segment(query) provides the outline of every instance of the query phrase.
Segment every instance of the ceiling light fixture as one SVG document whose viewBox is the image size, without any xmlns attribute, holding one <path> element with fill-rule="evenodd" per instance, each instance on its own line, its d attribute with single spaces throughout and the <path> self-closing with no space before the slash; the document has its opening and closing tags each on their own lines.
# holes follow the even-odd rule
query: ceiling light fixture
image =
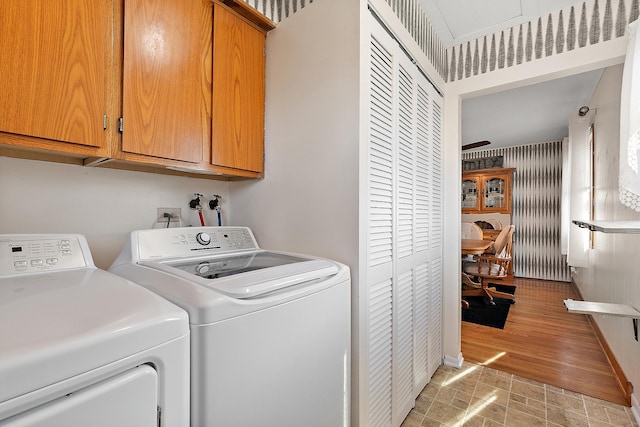
<svg viewBox="0 0 640 427">
<path fill-rule="evenodd" d="M 589 111 L 589 107 L 587 106 L 583 106 L 579 108 L 578 113 L 580 117 L 582 117 L 586 115 Z"/>
</svg>

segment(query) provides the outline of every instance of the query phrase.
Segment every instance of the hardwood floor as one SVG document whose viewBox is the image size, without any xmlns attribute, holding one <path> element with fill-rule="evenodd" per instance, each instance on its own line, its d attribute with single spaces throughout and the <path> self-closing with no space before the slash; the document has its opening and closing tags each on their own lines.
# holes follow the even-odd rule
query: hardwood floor
<svg viewBox="0 0 640 427">
<path fill-rule="evenodd" d="M 462 352 L 465 360 L 533 380 L 619 404 L 628 406 L 623 394 L 618 385 L 612 369 L 586 316 L 579 314 L 568 313 L 562 302 L 567 298 L 580 299 L 571 283 L 515 278 L 511 284 L 516 286 L 516 303 L 511 307 L 504 329 L 500 329 L 462 322 Z"/>
</svg>

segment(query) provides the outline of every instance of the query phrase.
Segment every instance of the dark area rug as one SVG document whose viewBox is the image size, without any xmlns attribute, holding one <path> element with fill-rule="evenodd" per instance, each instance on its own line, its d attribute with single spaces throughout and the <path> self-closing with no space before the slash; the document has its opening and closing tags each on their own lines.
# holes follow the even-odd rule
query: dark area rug
<svg viewBox="0 0 640 427">
<path fill-rule="evenodd" d="M 512 304 L 510 300 L 499 298 L 494 298 L 495 305 L 488 305 L 483 297 L 463 297 L 470 304 L 468 309 L 462 309 L 462 321 L 483 325 L 496 328 L 503 329 L 506 322 L 509 311 Z M 488 287 L 494 287 L 499 291 L 511 294 L 515 294 L 516 286 L 494 284 L 490 283 Z"/>
</svg>

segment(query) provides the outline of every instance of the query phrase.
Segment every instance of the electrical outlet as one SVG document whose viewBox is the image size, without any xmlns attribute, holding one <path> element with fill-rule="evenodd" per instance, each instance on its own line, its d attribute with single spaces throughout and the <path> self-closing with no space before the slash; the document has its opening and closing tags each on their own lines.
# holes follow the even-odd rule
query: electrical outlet
<svg viewBox="0 0 640 427">
<path fill-rule="evenodd" d="M 170 214 L 169 222 L 179 222 L 181 215 L 181 208 L 157 208 L 157 223 L 167 223 L 167 219 L 165 214 Z"/>
</svg>

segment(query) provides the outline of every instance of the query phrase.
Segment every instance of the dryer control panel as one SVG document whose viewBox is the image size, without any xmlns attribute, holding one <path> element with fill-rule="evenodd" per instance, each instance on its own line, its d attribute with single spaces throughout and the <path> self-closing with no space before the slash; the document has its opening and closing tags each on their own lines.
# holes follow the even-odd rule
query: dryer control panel
<svg viewBox="0 0 640 427">
<path fill-rule="evenodd" d="M 24 274 L 83 268 L 89 266 L 93 261 L 87 262 L 83 252 L 83 247 L 78 236 L 72 235 L 63 236 L 9 235 L 0 235 L 0 276 L 6 276 L 18 274 Z"/>
</svg>

